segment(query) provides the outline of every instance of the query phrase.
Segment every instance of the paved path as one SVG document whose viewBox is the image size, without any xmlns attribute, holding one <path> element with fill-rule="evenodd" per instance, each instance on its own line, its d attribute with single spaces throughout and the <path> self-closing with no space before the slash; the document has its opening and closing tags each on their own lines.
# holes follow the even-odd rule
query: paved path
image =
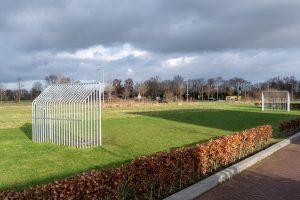
<svg viewBox="0 0 300 200">
<path fill-rule="evenodd" d="M 280 150 L 269 157 L 249 168 L 243 172 L 215 188 L 195 199 L 198 200 L 224 200 L 228 199 L 235 200 L 254 200 L 258 199 L 261 200 L 265 199 L 276 200 L 300 200 L 300 139 Z"/>
</svg>

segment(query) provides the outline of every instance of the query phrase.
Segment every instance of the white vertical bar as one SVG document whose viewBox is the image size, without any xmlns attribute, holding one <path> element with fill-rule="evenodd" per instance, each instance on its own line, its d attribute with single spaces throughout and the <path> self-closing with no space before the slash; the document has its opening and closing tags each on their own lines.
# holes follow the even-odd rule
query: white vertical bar
<svg viewBox="0 0 300 200">
<path fill-rule="evenodd" d="M 66 112 L 67 107 L 67 103 L 64 103 L 64 109 L 63 107 L 64 111 L 64 119 L 63 123 L 64 129 L 64 145 L 68 144 L 67 143 L 66 139 L 67 140 L 67 139 L 66 136 L 67 138 L 67 133 L 66 135 L 67 131 L 66 129 L 67 121 L 67 116 L 66 118 L 67 114 L 67 110 Z"/>
<path fill-rule="evenodd" d="M 70 101 L 68 104 L 68 122 L 67 120 L 68 126 L 68 142 L 69 140 L 68 146 L 71 146 L 71 132 L 70 127 L 71 129 L 70 125 L 70 121 L 71 111 Z"/>
<path fill-rule="evenodd" d="M 262 91 L 262 111 L 264 111 L 265 110 L 264 105 L 264 95 Z"/>
<path fill-rule="evenodd" d="M 52 105 L 53 103 L 53 133 L 54 139 L 53 137 L 54 143 L 55 144 L 57 145 L 57 120 L 58 122 L 57 117 L 57 112 L 56 103 L 53 99 Z"/>
<path fill-rule="evenodd" d="M 47 142 L 53 143 L 53 133 L 54 135 L 53 131 L 54 133 L 53 126 L 53 103 L 51 102 L 49 103 L 50 115 L 50 134 L 51 132 L 50 136 L 50 140 Z"/>
<path fill-rule="evenodd" d="M 41 113 L 42 111 L 41 116 L 41 125 L 42 123 L 41 130 L 41 142 L 43 142 L 44 138 L 45 121 L 44 117 L 45 119 L 46 109 L 44 101 L 41 105 Z"/>
<path fill-rule="evenodd" d="M 99 101 L 100 103 L 100 109 L 99 107 L 100 111 L 100 145 L 102 145 L 102 99 L 100 95 Z M 99 90 L 100 94 L 102 94 L 102 86 L 99 82 L 100 86 L 100 92 Z"/>
<path fill-rule="evenodd" d="M 90 145 L 90 96 L 88 96 L 88 116 L 87 114 L 88 120 L 87 119 L 88 125 L 88 129 L 87 133 L 88 141 L 88 148 Z"/>
<path fill-rule="evenodd" d="M 37 124 L 38 122 L 37 126 L 38 124 L 37 132 L 38 130 L 37 141 L 40 142 L 40 137 L 41 131 L 40 127 L 41 129 L 40 124 L 40 115 L 41 109 L 40 108 L 40 104 L 37 104 L 38 109 L 37 107 L 38 112 L 37 110 L 37 116 L 36 114 L 37 118 Z"/>
<path fill-rule="evenodd" d="M 76 146 L 76 137 L 77 139 L 76 134 L 76 124 L 77 120 L 76 122 L 75 109 L 75 104 L 73 101 L 73 146 Z"/>
<path fill-rule="evenodd" d="M 287 93 L 287 111 L 290 111 L 290 96 L 288 92 Z"/>
<path fill-rule="evenodd" d="M 61 144 L 61 124 L 62 120 L 60 119 L 62 119 L 61 112 L 61 103 L 58 102 L 58 120 L 59 118 L 58 125 L 58 144 Z"/>
<path fill-rule="evenodd" d="M 52 105 L 53 109 L 52 108 L 53 112 L 52 114 L 53 118 L 53 143 L 56 144 L 56 120 L 57 122 L 56 117 L 56 108 L 55 103 L 56 102 L 52 101 Z"/>
<path fill-rule="evenodd" d="M 37 137 L 37 141 L 40 142 L 41 127 L 40 126 L 40 111 L 41 113 L 40 103 L 38 103 L 37 106 L 37 114 L 36 112 L 37 121 L 38 125 L 37 123 L 37 135 L 38 133 Z"/>
<path fill-rule="evenodd" d="M 77 136 L 79 136 L 78 129 L 78 118 L 79 114 L 78 103 L 75 103 L 74 107 L 75 106 L 76 114 L 76 116 L 74 112 L 76 123 L 76 132 L 75 130 L 76 134 L 76 147 L 78 148 L 79 147 L 78 144 L 79 137 Z"/>
<path fill-rule="evenodd" d="M 32 103 L 32 136 L 31 136 L 33 141 L 35 141 L 35 114 L 34 113 L 35 109 L 35 105 L 36 104 Z"/>
<path fill-rule="evenodd" d="M 97 134 L 97 146 L 101 145 L 100 144 L 100 102 L 101 96 L 99 95 L 103 95 L 100 92 L 100 83 L 101 82 L 97 83 L 97 97 L 98 95 L 97 102 L 97 125 L 98 129 Z"/>
<path fill-rule="evenodd" d="M 32 136 L 32 141 L 36 141 L 34 139 L 34 121 L 35 123 L 34 114 L 34 105 L 32 102 L 32 133 L 30 134 L 32 134 L 31 138 Z"/>
<path fill-rule="evenodd" d="M 93 119 L 93 123 L 94 127 L 93 134 L 93 146 L 97 145 L 95 144 L 96 136 L 96 107 L 95 102 L 96 102 L 95 100 L 96 96 L 96 92 L 94 89 L 93 94 L 93 116 L 94 114 Z"/>
<path fill-rule="evenodd" d="M 87 125 L 87 115 L 86 117 L 87 111 L 86 109 L 87 105 L 86 107 L 87 101 L 86 99 L 84 102 L 84 117 L 83 122 L 84 122 L 83 137 L 84 142 L 83 145 L 85 149 L 86 147 L 87 142 L 86 144 L 87 141 L 86 139 Z"/>
<path fill-rule="evenodd" d="M 42 142 L 46 141 L 45 140 L 46 122 L 47 108 L 45 103 L 42 104 L 44 104 L 43 117 L 43 125 L 42 138 Z"/>
<path fill-rule="evenodd" d="M 83 139 L 84 129 L 83 131 L 84 125 L 84 119 L 83 121 L 84 117 L 84 104 L 82 101 L 81 108 L 81 126 L 80 141 L 80 146 L 81 148 L 84 147 L 83 144 Z"/>
<path fill-rule="evenodd" d="M 95 93 L 95 104 L 94 102 L 95 110 L 95 124 L 96 128 L 95 135 L 95 146 L 98 146 L 98 103 L 96 102 L 98 102 L 97 98 L 98 100 L 98 91 L 96 86 Z"/>
</svg>

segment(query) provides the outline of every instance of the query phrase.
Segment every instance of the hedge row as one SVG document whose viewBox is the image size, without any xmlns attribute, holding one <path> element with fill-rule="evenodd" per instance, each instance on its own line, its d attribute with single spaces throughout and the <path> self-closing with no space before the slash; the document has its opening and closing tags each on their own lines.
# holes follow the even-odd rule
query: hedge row
<svg viewBox="0 0 300 200">
<path fill-rule="evenodd" d="M 300 103 L 292 102 L 294 103 L 290 103 L 290 109 L 295 110 L 300 110 Z M 261 107 L 262 105 L 262 103 L 260 102 L 256 102 L 253 104 L 257 107 Z"/>
<path fill-rule="evenodd" d="M 294 110 L 299 110 L 300 108 L 300 103 L 296 103 L 294 102 L 290 104 L 290 108 Z"/>
<path fill-rule="evenodd" d="M 288 121 L 282 122 L 279 126 L 279 131 L 284 134 L 289 135 L 291 135 L 295 133 L 300 131 L 300 118 L 298 118 Z"/>
<path fill-rule="evenodd" d="M 177 191 L 202 179 L 207 175 L 255 152 L 267 146 L 272 133 L 272 127 L 268 125 L 254 128 L 223 137 L 190 147 L 184 147 L 168 152 L 163 152 L 148 156 L 139 157 L 128 164 L 109 170 L 92 170 L 74 177 L 52 183 L 23 190 L 19 192 L 9 191 L 0 193 L 0 199 L 160 199 L 169 195 Z"/>
</svg>

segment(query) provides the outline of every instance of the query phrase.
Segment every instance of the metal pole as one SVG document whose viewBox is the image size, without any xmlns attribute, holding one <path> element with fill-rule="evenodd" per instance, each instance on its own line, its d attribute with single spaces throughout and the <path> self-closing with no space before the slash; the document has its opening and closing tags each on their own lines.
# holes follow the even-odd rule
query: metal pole
<svg viewBox="0 0 300 200">
<path fill-rule="evenodd" d="M 104 69 L 100 68 L 99 68 L 96 70 L 102 71 L 102 83 L 104 86 Z M 101 92 L 101 98 L 103 96 L 103 108 L 104 106 L 104 98 L 105 98 L 104 94 L 105 96 L 104 92 L 103 90 L 103 95 L 102 94 Z M 101 79 L 99 82 L 101 83 Z M 104 90 L 104 87 L 103 88 Z"/>
<path fill-rule="evenodd" d="M 266 110 L 265 109 L 264 104 L 264 95 L 262 91 L 262 111 Z"/>
<path fill-rule="evenodd" d="M 292 102 L 294 99 L 294 82 L 292 80 Z"/>
<path fill-rule="evenodd" d="M 290 97 L 288 93 L 287 94 L 287 111 L 290 111 Z"/>
<path fill-rule="evenodd" d="M 188 102 L 188 94 L 189 96 L 188 92 L 188 88 L 189 80 L 187 78 L 187 89 L 186 87 L 187 91 L 186 96 L 187 97 L 186 101 Z"/>
<path fill-rule="evenodd" d="M 217 101 L 219 101 L 219 96 L 218 92 L 219 88 L 219 81 L 218 79 L 217 86 Z"/>
<path fill-rule="evenodd" d="M 102 144 L 102 104 L 101 106 L 102 102 L 101 98 L 99 98 L 100 108 L 99 106 L 100 112 L 100 147 Z M 102 86 L 104 85 L 100 85 L 100 91 L 99 89 L 100 95 L 101 97 L 102 90 Z"/>
</svg>

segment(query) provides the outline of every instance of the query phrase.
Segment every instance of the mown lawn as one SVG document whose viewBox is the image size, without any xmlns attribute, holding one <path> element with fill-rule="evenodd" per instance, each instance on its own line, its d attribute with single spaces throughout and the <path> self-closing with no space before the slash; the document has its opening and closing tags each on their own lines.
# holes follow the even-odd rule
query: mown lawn
<svg viewBox="0 0 300 200">
<path fill-rule="evenodd" d="M 272 124 L 276 133 L 278 123 L 284 120 L 295 118 L 300 113 L 299 111 L 285 112 L 262 112 L 252 104 L 240 103 L 194 103 L 178 105 L 176 104 L 158 104 L 143 106 L 139 106 L 132 108 L 108 108 L 104 109 L 103 118 L 103 146 L 91 149 L 77 149 L 68 147 L 45 144 L 33 143 L 31 140 L 31 105 L 29 101 L 24 103 L 8 103 L 0 104 L 0 190 L 16 190 L 35 185 L 52 181 L 74 175 L 80 172 L 95 168 L 103 168 L 116 166 L 129 161 L 137 156 L 151 154 L 160 151 L 202 142 L 215 137 L 263 124 Z"/>
</svg>

